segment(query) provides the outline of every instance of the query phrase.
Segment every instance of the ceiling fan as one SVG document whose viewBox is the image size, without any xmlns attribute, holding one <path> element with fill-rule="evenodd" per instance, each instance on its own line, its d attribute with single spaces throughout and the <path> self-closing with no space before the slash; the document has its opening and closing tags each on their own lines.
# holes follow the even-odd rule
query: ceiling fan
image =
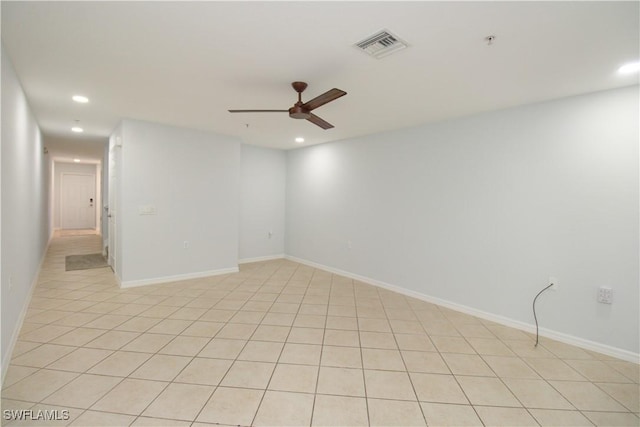
<svg viewBox="0 0 640 427">
<path fill-rule="evenodd" d="M 291 118 L 300 119 L 305 119 L 326 130 L 334 127 L 334 126 L 311 112 L 313 110 L 319 107 L 347 94 L 346 92 L 339 89 L 334 88 L 305 103 L 302 102 L 301 97 L 302 92 L 307 88 L 307 83 L 303 82 L 293 82 L 291 85 L 298 94 L 298 100 L 292 107 L 287 110 L 227 110 L 231 113 L 251 113 L 274 112 L 288 112 Z"/>
</svg>

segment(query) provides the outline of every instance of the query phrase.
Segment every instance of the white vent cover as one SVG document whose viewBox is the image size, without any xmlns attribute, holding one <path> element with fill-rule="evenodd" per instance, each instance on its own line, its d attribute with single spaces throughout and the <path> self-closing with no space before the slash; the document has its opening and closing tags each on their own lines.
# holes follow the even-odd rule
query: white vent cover
<svg viewBox="0 0 640 427">
<path fill-rule="evenodd" d="M 383 30 L 355 44 L 355 46 L 372 56 L 379 59 L 399 50 L 406 48 L 408 44 L 395 35 L 386 30 Z"/>
</svg>

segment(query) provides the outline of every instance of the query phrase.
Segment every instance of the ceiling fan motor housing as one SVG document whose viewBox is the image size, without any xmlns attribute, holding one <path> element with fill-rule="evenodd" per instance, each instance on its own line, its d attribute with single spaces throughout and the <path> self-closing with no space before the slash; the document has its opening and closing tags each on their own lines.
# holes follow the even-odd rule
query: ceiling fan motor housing
<svg viewBox="0 0 640 427">
<path fill-rule="evenodd" d="M 289 115 L 291 118 L 300 119 L 308 119 L 310 116 L 310 111 L 304 108 L 300 105 L 297 104 L 295 105 L 289 109 Z"/>
</svg>

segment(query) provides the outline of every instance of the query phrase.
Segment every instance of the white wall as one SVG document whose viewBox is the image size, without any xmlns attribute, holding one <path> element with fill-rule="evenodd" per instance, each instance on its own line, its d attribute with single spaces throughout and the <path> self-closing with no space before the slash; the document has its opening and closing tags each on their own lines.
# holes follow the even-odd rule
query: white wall
<svg viewBox="0 0 640 427">
<path fill-rule="evenodd" d="M 639 282 L 638 87 L 634 86 L 489 113 L 471 117 L 295 150 L 288 153 L 286 251 L 289 255 L 401 287 L 405 289 L 527 323 L 532 324 L 531 302 L 536 293 L 545 286 L 550 275 L 559 278 L 560 289 L 539 299 L 539 316 L 542 327 L 638 354 L 639 350 Z M 600 285 L 614 288 L 614 304 L 597 304 L 596 291 Z"/>
<path fill-rule="evenodd" d="M 54 170 L 53 201 L 53 220 L 54 228 L 57 229 L 61 228 L 60 186 L 61 188 L 62 175 L 65 173 L 71 173 L 93 175 L 96 179 L 96 202 L 99 200 L 99 194 L 97 191 L 100 181 L 97 171 L 97 164 L 81 164 L 55 161 L 53 166 Z M 95 203 L 97 215 L 98 213 L 99 215 L 100 203 L 96 203 Z M 99 222 L 96 220 L 96 228 L 99 228 Z"/>
<path fill-rule="evenodd" d="M 239 245 L 239 257 L 241 261 L 281 256 L 284 254 L 286 175 L 286 153 L 282 151 L 246 145 L 241 146 L 241 177 Z"/>
<path fill-rule="evenodd" d="M 28 302 L 49 238 L 48 193 L 49 159 L 43 152 L 42 137 L 37 123 L 31 112 L 25 95 L 8 56 L 2 47 L 1 58 L 1 112 L 2 116 L 1 145 L 1 180 L 2 184 L 1 205 L 1 308 L 1 340 L 2 374 L 6 372 L 17 329 L 22 322 L 23 310 Z"/>
<path fill-rule="evenodd" d="M 204 274 L 237 269 L 240 179 L 240 140 L 212 133 L 125 119 L 122 124 L 122 136 L 119 208 L 120 213 L 119 228 L 121 235 L 118 253 L 122 255 L 121 278 L 124 286 L 146 283 L 178 276 Z M 138 209 L 143 206 L 154 206 L 157 215 L 140 215 Z M 184 241 L 188 242 L 188 248 L 184 248 Z"/>
</svg>

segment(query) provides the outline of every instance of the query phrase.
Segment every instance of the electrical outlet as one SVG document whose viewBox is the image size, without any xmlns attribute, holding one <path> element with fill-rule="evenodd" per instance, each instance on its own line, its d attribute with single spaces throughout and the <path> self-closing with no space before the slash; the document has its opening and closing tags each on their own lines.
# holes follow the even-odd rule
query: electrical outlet
<svg viewBox="0 0 640 427">
<path fill-rule="evenodd" d="M 352 244 L 351 240 L 348 240 L 347 245 L 348 249 L 352 249 Z"/>
<path fill-rule="evenodd" d="M 598 291 L 598 302 L 606 304 L 611 304 L 613 299 L 613 289 L 606 287 L 600 287 Z"/>
<path fill-rule="evenodd" d="M 268 233 L 268 238 L 271 239 L 273 235 L 273 231 L 271 229 Z"/>
<path fill-rule="evenodd" d="M 13 277 L 10 275 L 8 280 L 9 290 L 11 290 L 13 286 Z"/>
<path fill-rule="evenodd" d="M 548 285 L 552 285 L 549 290 L 556 291 L 559 289 L 559 283 L 557 278 L 553 277 L 549 277 L 548 284 Z"/>
<path fill-rule="evenodd" d="M 184 249 L 188 249 L 189 247 L 189 241 L 184 241 L 183 243 L 183 247 Z"/>
</svg>

